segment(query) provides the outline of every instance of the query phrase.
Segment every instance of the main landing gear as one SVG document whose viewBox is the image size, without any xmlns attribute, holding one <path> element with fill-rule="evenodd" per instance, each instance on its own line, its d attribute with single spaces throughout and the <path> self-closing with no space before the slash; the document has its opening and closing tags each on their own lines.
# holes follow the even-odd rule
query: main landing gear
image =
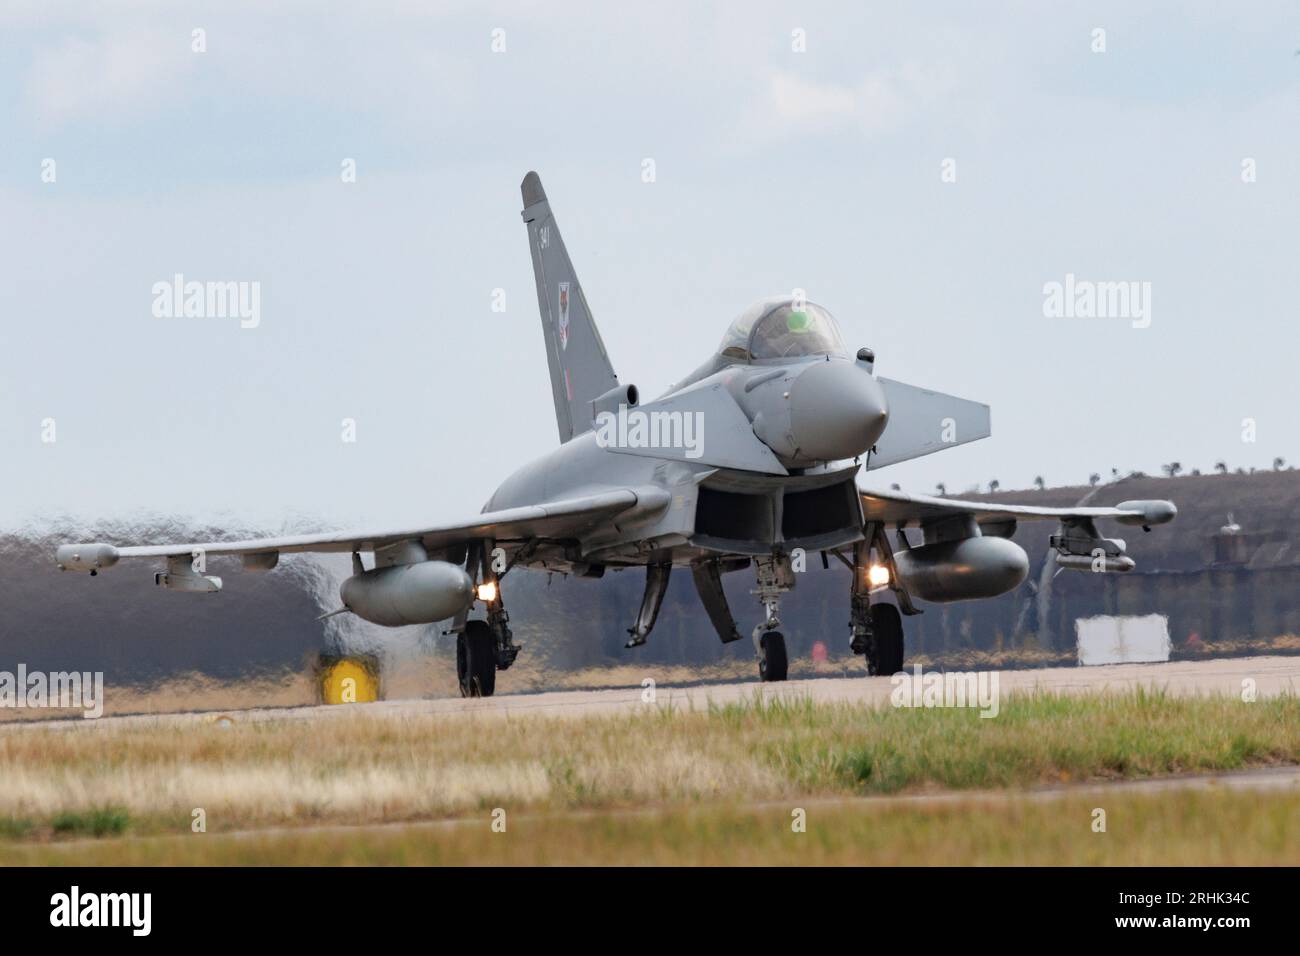
<svg viewBox="0 0 1300 956">
<path fill-rule="evenodd" d="M 892 675 L 903 669 L 904 649 L 904 637 L 901 616 L 897 607 L 886 603 L 879 603 L 871 606 L 870 611 L 872 637 L 870 645 L 865 654 L 869 675 Z"/>
<path fill-rule="evenodd" d="M 870 587 L 867 577 L 871 544 L 869 540 L 855 544 L 852 571 L 850 628 L 851 632 L 850 649 L 856 654 L 864 655 L 869 676 L 891 675 L 902 669 L 904 656 L 904 639 L 902 621 L 899 609 L 890 603 L 870 603 Z"/>
<path fill-rule="evenodd" d="M 481 620 L 469 620 L 457 637 L 457 676 L 462 697 L 490 697 L 494 694 L 497 665 L 495 651 L 496 639 L 488 622 Z"/>
<path fill-rule="evenodd" d="M 466 563 L 471 580 L 479 579 L 478 598 L 485 603 L 485 619 L 460 621 L 461 626 L 457 631 L 457 675 L 460 692 L 462 697 L 490 697 L 494 694 L 496 671 L 507 669 L 513 664 L 521 648 L 514 642 L 501 592 L 500 581 L 508 567 L 498 573 L 493 563 L 493 542 L 486 541 L 468 548 Z"/>
</svg>

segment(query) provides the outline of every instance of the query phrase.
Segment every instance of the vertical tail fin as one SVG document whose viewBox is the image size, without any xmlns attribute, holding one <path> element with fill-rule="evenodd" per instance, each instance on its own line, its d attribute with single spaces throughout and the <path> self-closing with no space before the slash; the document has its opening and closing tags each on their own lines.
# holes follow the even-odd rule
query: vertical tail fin
<svg viewBox="0 0 1300 956">
<path fill-rule="evenodd" d="M 523 204 L 522 216 L 527 226 L 560 440 L 564 443 L 591 428 L 591 402 L 617 386 L 618 382 L 553 216 L 537 172 L 528 172 L 521 185 Z"/>
</svg>

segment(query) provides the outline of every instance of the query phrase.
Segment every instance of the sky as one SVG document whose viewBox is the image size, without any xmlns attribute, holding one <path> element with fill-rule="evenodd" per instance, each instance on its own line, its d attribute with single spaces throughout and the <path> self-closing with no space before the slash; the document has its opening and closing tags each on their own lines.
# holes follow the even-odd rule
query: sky
<svg viewBox="0 0 1300 956">
<path fill-rule="evenodd" d="M 872 346 L 879 374 L 991 404 L 993 437 L 869 475 L 865 482 L 918 490 L 1084 483 L 1092 472 L 1233 467 L 1300 462 L 1295 329 L 1300 286 L 1300 9 L 1293 3 L 722 3 L 307 3 L 6 0 L 0 11 L 0 525 L 33 528 L 151 514 L 261 528 L 456 519 L 478 511 L 501 479 L 557 442 L 518 183 L 537 169 L 618 375 L 652 397 L 707 359 L 732 318 L 754 300 L 799 289 L 837 315 L 850 347 Z M 156 285 L 184 279 L 258 285 L 257 324 L 229 316 L 158 316 Z M 1144 317 L 1048 315 L 1045 287 L 1070 277 L 1148 289 Z"/>
</svg>

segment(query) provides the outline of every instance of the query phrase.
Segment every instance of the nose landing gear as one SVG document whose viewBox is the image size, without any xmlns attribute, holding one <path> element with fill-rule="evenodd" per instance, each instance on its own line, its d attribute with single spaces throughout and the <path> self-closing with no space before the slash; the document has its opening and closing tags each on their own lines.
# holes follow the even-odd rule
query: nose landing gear
<svg viewBox="0 0 1300 956">
<path fill-rule="evenodd" d="M 784 635 L 780 632 L 779 607 L 781 595 L 795 586 L 794 573 L 788 556 L 778 554 L 771 557 L 756 559 L 757 587 L 753 592 L 764 607 L 765 619 L 754 628 L 752 635 L 758 661 L 761 681 L 786 681 L 788 672 L 788 659 Z"/>
<path fill-rule="evenodd" d="M 760 679 L 765 682 L 774 681 L 786 681 L 788 672 L 788 659 L 784 636 L 780 631 L 767 631 L 758 637 L 757 645 Z"/>
</svg>

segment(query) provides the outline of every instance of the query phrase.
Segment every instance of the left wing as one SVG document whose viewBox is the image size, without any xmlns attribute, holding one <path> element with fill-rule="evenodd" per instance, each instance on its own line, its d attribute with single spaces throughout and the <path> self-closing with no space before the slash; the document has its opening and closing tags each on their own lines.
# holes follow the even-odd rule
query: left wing
<svg viewBox="0 0 1300 956">
<path fill-rule="evenodd" d="M 1113 518 L 1123 524 L 1146 526 L 1167 523 L 1176 516 L 1177 510 L 1173 502 L 1162 500 L 1138 500 L 1122 502 L 1112 507 L 1073 507 L 1061 508 L 1024 505 L 1008 505 L 911 494 L 895 491 L 884 492 L 860 488 L 866 519 L 907 526 L 960 514 L 975 515 L 983 524 L 986 520 L 1007 519 L 1012 520 Z"/>
<path fill-rule="evenodd" d="M 1122 502 L 1112 507 L 1069 507 L 1063 508 L 1002 504 L 910 494 L 894 491 L 885 492 L 859 488 L 866 522 L 901 528 L 920 525 L 927 542 L 972 536 L 976 533 L 1010 538 L 1020 520 L 1057 519 L 1061 529 L 1049 539 L 1061 567 L 1082 570 L 1129 571 L 1136 565 L 1126 554 L 1124 540 L 1101 537 L 1094 523 L 1097 518 L 1111 518 L 1122 524 L 1150 528 L 1173 520 L 1178 512 L 1173 502 L 1162 500 L 1135 500 Z"/>
</svg>

